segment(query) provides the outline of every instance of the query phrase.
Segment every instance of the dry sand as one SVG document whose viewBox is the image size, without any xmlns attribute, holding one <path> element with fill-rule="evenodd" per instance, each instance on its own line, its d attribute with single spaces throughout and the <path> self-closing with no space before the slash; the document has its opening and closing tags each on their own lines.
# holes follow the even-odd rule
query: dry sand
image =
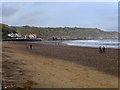
<svg viewBox="0 0 120 90">
<path fill-rule="evenodd" d="M 30 44 L 23 42 L 3 42 L 3 85 L 10 88 L 20 88 L 29 87 L 29 86 L 33 88 L 118 88 L 118 84 L 117 69 L 118 50 L 112 49 L 107 49 L 107 52 L 103 54 L 99 54 L 98 49 L 92 48 L 81 47 L 65 46 L 53 46 L 47 45 L 33 44 L 33 49 L 31 50 L 25 46 Z"/>
</svg>

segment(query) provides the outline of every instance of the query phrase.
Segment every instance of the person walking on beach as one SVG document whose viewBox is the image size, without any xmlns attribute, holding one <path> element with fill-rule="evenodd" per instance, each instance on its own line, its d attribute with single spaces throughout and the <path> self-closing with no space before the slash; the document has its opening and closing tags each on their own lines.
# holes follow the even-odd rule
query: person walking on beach
<svg viewBox="0 0 120 90">
<path fill-rule="evenodd" d="M 100 45 L 99 50 L 99 52 L 102 53 L 102 49 Z"/>
<path fill-rule="evenodd" d="M 25 47 L 28 48 L 28 46 Z"/>
<path fill-rule="evenodd" d="M 104 54 L 105 52 L 105 47 L 103 45 L 103 49 L 102 47 Z"/>
<path fill-rule="evenodd" d="M 30 45 L 30 49 L 32 49 L 32 45 Z"/>
</svg>

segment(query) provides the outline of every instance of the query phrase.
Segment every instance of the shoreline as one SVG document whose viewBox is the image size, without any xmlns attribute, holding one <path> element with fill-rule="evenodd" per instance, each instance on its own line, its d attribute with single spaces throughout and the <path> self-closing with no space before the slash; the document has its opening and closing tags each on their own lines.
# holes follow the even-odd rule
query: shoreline
<svg viewBox="0 0 120 90">
<path fill-rule="evenodd" d="M 43 41 L 40 39 L 2 39 L 2 41 Z"/>
<path fill-rule="evenodd" d="M 108 48 L 108 49 L 120 49 L 120 48 L 118 44 L 115 44 L 114 46 L 113 44 L 109 44 L 109 41 L 108 44 L 106 42 L 102 41 L 102 43 L 100 44 L 99 43 L 92 43 L 92 44 L 91 43 L 85 44 L 85 43 L 81 43 L 81 44 L 79 43 L 77 44 L 76 43 L 74 44 L 72 42 L 70 44 L 69 41 L 71 41 L 72 40 L 73 41 L 74 40 L 75 41 L 75 40 L 84 40 L 84 39 L 75 39 L 75 40 L 74 39 L 70 39 L 70 40 L 69 39 L 66 39 L 66 40 L 47 40 L 45 39 L 45 40 L 44 39 L 42 40 L 42 39 L 6 39 L 6 40 L 3 40 L 3 42 L 9 42 L 10 41 L 10 42 L 25 42 L 26 43 L 27 42 L 27 43 L 38 43 L 38 44 L 44 44 L 44 45 L 77 46 L 77 47 L 90 47 L 90 48 L 99 48 L 99 46 L 105 46 L 105 48 Z M 116 39 L 94 39 L 94 40 L 113 40 L 114 43 L 114 40 L 115 40 L 115 43 L 116 43 Z M 92 40 L 93 41 L 92 39 L 85 39 L 85 40 Z M 90 44 L 89 46 L 88 44 Z M 101 41 L 98 41 L 101 42 Z M 112 41 L 111 42 L 112 42 Z M 67 42 L 67 43 L 66 42 Z M 103 43 L 104 42 L 104 43 Z M 102 43 L 103 43 L 103 44 Z M 112 45 L 113 45 L 113 46 Z"/>
<path fill-rule="evenodd" d="M 46 45 L 50 45 L 63 46 L 67 46 L 80 47 L 93 48 L 98 48 L 96 49 L 100 48 L 98 47 L 85 46 L 73 45 L 69 45 L 61 42 L 64 42 L 60 40 L 56 41 L 48 40 L 44 40 L 42 41 L 25 41 L 25 43 L 33 43 Z M 108 49 L 114 49 L 119 50 L 120 48 L 116 48 L 106 47 Z M 23 42 L 24 44 L 24 41 L 20 41 Z M 5 40 L 4 42 L 6 42 Z M 66 41 L 66 40 L 65 39 L 65 41 Z M 16 40 L 16 42 L 17 42 L 17 41 Z M 18 42 L 19 42 L 19 41 L 18 40 Z"/>
<path fill-rule="evenodd" d="M 101 54 L 98 51 L 98 49 L 94 48 L 81 47 L 69 46 L 46 45 L 40 44 L 32 43 L 33 47 L 33 49 L 26 48 L 26 46 L 31 44 L 24 42 L 25 43 L 19 42 L 3 42 L 3 77 L 4 85 L 11 87 L 24 87 L 20 85 L 22 85 L 28 81 L 30 76 L 33 84 L 33 87 L 46 87 L 50 88 L 50 87 L 54 88 L 54 87 L 58 88 L 62 87 L 73 88 L 71 87 L 78 88 L 84 88 L 82 87 L 91 88 L 95 88 L 95 87 L 99 88 L 103 87 L 112 88 L 117 87 L 117 62 L 116 64 L 117 57 L 116 52 L 117 54 L 117 50 L 113 49 L 107 49 L 108 52 Z M 19 78 L 18 82 L 16 84 L 16 78 Z M 83 79 L 80 77 L 84 77 L 85 80 L 81 80 Z M 6 76 L 7 78 L 8 81 L 6 81 Z M 57 80 L 58 78 L 62 81 Z M 115 60 L 114 59 L 113 61 L 114 57 L 116 57 Z M 72 83 L 69 81 L 72 80 Z M 62 82 L 63 83 L 65 84 L 63 86 Z M 98 84 L 94 83 L 97 82 Z"/>
</svg>

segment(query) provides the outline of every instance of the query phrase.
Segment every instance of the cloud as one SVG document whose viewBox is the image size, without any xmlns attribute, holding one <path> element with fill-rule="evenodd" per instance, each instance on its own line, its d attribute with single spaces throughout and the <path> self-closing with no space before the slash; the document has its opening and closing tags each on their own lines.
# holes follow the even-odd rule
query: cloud
<svg viewBox="0 0 120 90">
<path fill-rule="evenodd" d="M 18 9 L 9 7 L 10 8 L 4 7 L 2 9 L 2 16 L 4 17 L 8 17 L 14 14 L 18 11 Z"/>
<path fill-rule="evenodd" d="M 46 24 L 46 21 L 49 20 L 50 17 L 49 16 L 46 12 L 46 10 L 41 10 L 44 9 L 39 7 L 42 7 L 42 3 L 39 4 L 35 3 L 23 3 L 25 4 L 21 3 L 4 3 L 3 6 L 2 11 L 3 19 L 3 23 L 6 23 L 14 25 L 16 24 L 18 25 L 31 24 L 29 25 L 35 24 L 33 25 L 40 24 Z"/>
<path fill-rule="evenodd" d="M 65 2 L 57 3 L 59 2 L 55 3 L 50 2 L 50 3 L 41 2 L 37 3 L 38 2 L 24 3 L 16 3 L 12 2 L 14 3 L 3 3 L 2 13 L 3 17 L 3 23 L 5 23 L 9 25 L 26 25 L 43 26 L 71 26 L 88 27 L 94 27 L 104 29 L 104 30 L 107 29 L 112 30 L 117 28 L 115 28 L 117 25 L 117 4 L 115 3 L 63 3 Z"/>
</svg>

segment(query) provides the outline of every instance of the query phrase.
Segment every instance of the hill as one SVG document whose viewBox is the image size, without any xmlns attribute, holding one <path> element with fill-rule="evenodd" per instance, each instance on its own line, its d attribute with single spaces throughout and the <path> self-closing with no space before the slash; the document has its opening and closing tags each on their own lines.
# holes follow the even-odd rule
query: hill
<svg viewBox="0 0 120 90">
<path fill-rule="evenodd" d="M 3 38 L 8 38 L 7 34 L 9 33 L 13 33 L 11 32 L 16 33 L 16 31 L 8 26 L 9 25 L 1 24 L 0 25 L 1 27 L 2 25 L 2 38 L 5 39 Z"/>
<path fill-rule="evenodd" d="M 2 24 L 3 28 L 2 27 L 2 32 L 6 34 L 6 33 L 13 32 L 22 33 L 24 35 L 33 33 L 37 34 L 38 39 L 39 38 L 46 39 L 52 39 L 54 37 L 60 39 L 105 39 L 116 38 L 118 37 L 118 33 L 116 32 L 105 32 L 99 29 L 95 28 L 86 28 L 70 27 L 55 27 L 57 28 L 49 27 L 39 27 L 23 26 L 10 26 Z"/>
</svg>

